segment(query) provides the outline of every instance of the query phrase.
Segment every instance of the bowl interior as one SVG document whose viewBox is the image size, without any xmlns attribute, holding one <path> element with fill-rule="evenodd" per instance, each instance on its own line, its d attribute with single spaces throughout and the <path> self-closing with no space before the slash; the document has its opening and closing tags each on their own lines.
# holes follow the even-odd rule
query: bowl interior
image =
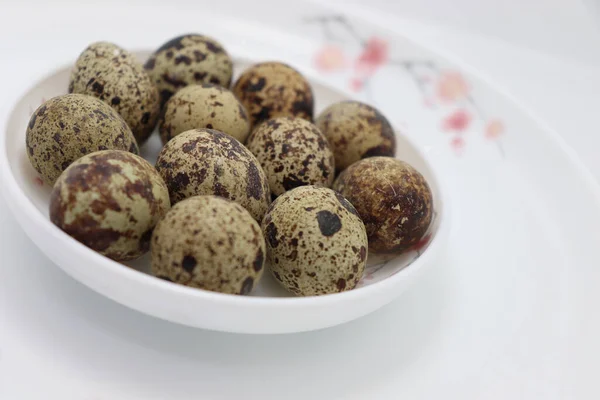
<svg viewBox="0 0 600 400">
<path fill-rule="evenodd" d="M 51 187 L 44 184 L 30 164 L 25 150 L 25 131 L 31 115 L 40 104 L 53 97 L 67 92 L 70 68 L 67 66 L 46 77 L 33 86 L 15 106 L 7 127 L 6 148 L 10 168 L 20 188 L 39 211 L 41 218 L 46 219 L 45 223 L 51 224 L 48 217 L 48 207 Z M 421 172 L 429 182 L 434 198 L 434 217 L 428 233 L 414 249 L 398 256 L 388 256 L 370 255 L 365 273 L 359 284 L 359 287 L 373 284 L 389 277 L 409 266 L 423 253 L 436 233 L 440 222 L 441 196 L 438 182 L 429 165 L 420 152 L 402 135 L 396 129 L 397 147 L 397 158 L 407 161 Z M 348 99 L 347 95 L 326 85 L 322 81 L 314 79 L 309 75 L 316 99 L 316 114 L 332 103 Z M 272 297 L 290 296 L 275 281 L 269 274 L 265 273 L 251 295 L 255 296 Z M 141 149 L 142 155 L 153 164 L 162 145 L 157 134 L 153 134 L 151 138 Z M 143 273 L 149 273 L 149 254 L 127 264 Z M 249 60 L 234 59 L 235 76 L 250 65 Z M 150 52 L 142 51 L 135 53 L 140 60 L 145 60 Z"/>
</svg>

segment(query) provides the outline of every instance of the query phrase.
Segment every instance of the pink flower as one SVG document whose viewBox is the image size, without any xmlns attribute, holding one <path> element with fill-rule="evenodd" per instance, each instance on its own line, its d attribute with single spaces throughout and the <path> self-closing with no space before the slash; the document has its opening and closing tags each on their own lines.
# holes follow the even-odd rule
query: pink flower
<svg viewBox="0 0 600 400">
<path fill-rule="evenodd" d="M 315 66 L 319 71 L 324 72 L 331 72 L 343 69 L 347 65 L 347 61 L 345 55 L 340 47 L 332 45 L 327 45 L 322 48 L 315 54 L 314 61 Z"/>
<path fill-rule="evenodd" d="M 450 144 L 453 149 L 458 155 L 462 154 L 462 152 L 466 144 L 463 138 L 459 136 L 452 138 Z"/>
<path fill-rule="evenodd" d="M 488 139 L 493 140 L 497 138 L 503 134 L 505 128 L 503 123 L 499 120 L 491 120 L 486 124 L 485 131 L 485 137 Z"/>
<path fill-rule="evenodd" d="M 437 94 L 440 100 L 447 103 L 451 103 L 464 98 L 469 94 L 470 90 L 469 85 L 461 74 L 457 72 L 451 71 L 442 74 L 439 79 L 437 87 Z"/>
<path fill-rule="evenodd" d="M 350 86 L 351 90 L 355 92 L 359 92 L 363 87 L 364 85 L 364 81 L 359 78 L 352 78 L 350 82 Z"/>
<path fill-rule="evenodd" d="M 43 186 L 44 184 L 43 180 L 38 176 L 37 175 L 34 179 L 35 184 L 39 186 Z"/>
<path fill-rule="evenodd" d="M 431 233 L 428 233 L 423 237 L 414 245 L 412 247 L 413 250 L 420 251 L 426 246 L 427 246 L 431 238 Z"/>
<path fill-rule="evenodd" d="M 382 39 L 376 37 L 372 37 L 367 42 L 363 50 L 356 60 L 355 67 L 357 73 L 362 76 L 372 75 L 378 68 L 387 62 L 389 53 L 388 42 Z"/>
<path fill-rule="evenodd" d="M 442 123 L 442 129 L 446 131 L 462 132 L 466 130 L 470 124 L 472 117 L 467 111 L 463 109 L 459 109 L 444 119 Z"/>
</svg>

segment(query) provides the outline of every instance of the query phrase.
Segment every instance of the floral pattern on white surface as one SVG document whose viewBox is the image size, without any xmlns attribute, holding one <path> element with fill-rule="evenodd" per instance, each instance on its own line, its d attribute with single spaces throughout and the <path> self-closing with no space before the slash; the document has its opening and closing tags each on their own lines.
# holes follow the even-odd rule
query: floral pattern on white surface
<svg viewBox="0 0 600 400">
<path fill-rule="evenodd" d="M 343 15 L 326 15 L 305 18 L 306 23 L 320 27 L 323 38 L 323 44 L 313 58 L 313 65 L 323 76 L 351 71 L 351 76 L 347 84 L 348 88 L 355 93 L 364 93 L 367 100 L 373 99 L 370 81 L 384 66 L 397 68 L 410 76 L 421 93 L 423 106 L 435 113 L 440 122 L 439 130 L 449 137 L 448 143 L 457 156 L 461 156 L 467 147 L 468 133 L 473 131 L 481 133 L 485 139 L 496 146 L 501 157 L 506 156 L 501 142 L 505 129 L 504 123 L 498 117 L 490 117 L 480 107 L 474 98 L 469 80 L 459 71 L 444 68 L 432 61 L 424 59 L 415 60 L 398 58 L 391 54 L 389 40 L 377 33 L 362 35 L 351 21 Z M 347 46 L 359 44 L 360 53 L 352 55 Z"/>
</svg>

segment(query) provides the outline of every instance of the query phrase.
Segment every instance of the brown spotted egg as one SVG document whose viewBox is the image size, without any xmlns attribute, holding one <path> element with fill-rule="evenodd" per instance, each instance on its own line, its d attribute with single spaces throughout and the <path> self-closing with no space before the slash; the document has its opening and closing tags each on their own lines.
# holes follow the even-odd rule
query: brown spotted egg
<svg viewBox="0 0 600 400">
<path fill-rule="evenodd" d="M 197 288 L 231 294 L 249 294 L 262 275 L 265 257 L 265 243 L 259 225 L 245 209 L 236 203 L 214 196 L 196 196 L 177 203 L 157 226 L 153 233 L 151 251 L 152 261 L 151 268 L 153 275 L 166 280 Z"/>
<path fill-rule="evenodd" d="M 44 182 L 52 186 L 61 173 L 74 161 L 85 155 L 96 151 L 109 149 L 129 151 L 138 154 L 138 147 L 131 131 L 121 116 L 107 104 L 94 97 L 78 94 L 67 94 L 50 99 L 40 106 L 31 116 L 26 133 L 27 154 L 33 167 L 40 175 Z"/>
<path fill-rule="evenodd" d="M 191 129 L 204 128 L 214 129 L 229 134 L 241 142 L 245 142 L 250 130 L 250 123 L 245 109 L 237 99 L 232 92 L 220 86 L 211 84 L 204 84 L 200 85 L 190 85 L 177 92 L 166 104 L 159 125 L 159 131 L 164 144 L 176 135 Z"/>
<path fill-rule="evenodd" d="M 263 121 L 280 116 L 290 116 L 297 117 L 312 121 L 313 115 L 314 102 L 312 89 L 308 81 L 297 71 L 288 65 L 277 62 L 263 62 L 255 65 L 244 71 L 233 86 L 233 91 L 248 111 L 253 127 Z"/>
<path fill-rule="evenodd" d="M 162 106 L 180 89 L 188 85 L 194 84 L 211 83 L 227 87 L 231 84 L 233 65 L 232 60 L 221 44 L 211 37 L 195 34 L 187 34 L 173 38 L 158 48 L 145 64 L 145 68 L 158 89 L 160 94 Z"/>
<path fill-rule="evenodd" d="M 335 171 L 333 154 L 324 135 L 311 123 L 301 118 L 285 117 L 279 117 L 265 122 L 257 127 L 248 139 L 247 148 L 256 156 L 267 176 L 272 194 L 277 196 L 296 187 L 306 185 L 315 185 L 329 187 L 333 182 Z"/>
<path fill-rule="evenodd" d="M 276 280 L 293 293 L 304 296 L 319 295 L 340 292 L 352 289 L 357 285 L 364 271 L 368 250 L 367 236 L 364 225 L 353 206 L 344 197 L 330 189 L 313 186 L 303 186 L 284 193 L 272 203 L 262 223 L 262 228 L 267 242 L 267 253 L 271 271 Z"/>
<path fill-rule="evenodd" d="M 219 131 L 208 129 L 196 129 L 181 133 L 166 143 L 159 155 L 156 165 L 158 171 L 168 186 L 171 202 L 174 204 L 186 198 L 198 195 L 216 195 L 236 202 L 246 208 L 258 222 L 262 219 L 270 202 L 270 193 L 267 179 L 259 163 L 249 150 L 233 137 Z"/>
<path fill-rule="evenodd" d="M 91 95 L 105 101 L 121 115 L 131 129 L 138 143 L 143 144 L 152 132 L 156 124 L 159 114 L 159 102 L 158 91 L 144 70 L 142 64 L 138 62 L 132 54 L 114 44 L 105 42 L 98 42 L 92 44 L 81 53 L 71 73 L 69 92 Z"/>
<path fill-rule="evenodd" d="M 374 252 L 385 253 L 395 253 L 404 251 L 415 245 L 427 231 L 432 219 L 433 209 L 432 193 L 428 184 L 425 179 L 417 170 L 407 163 L 390 157 L 372 157 L 354 163 L 340 174 L 334 183 L 333 188 L 338 191 L 352 203 L 365 223 L 369 240 L 369 249 Z"/>
<path fill-rule="evenodd" d="M 148 251 L 152 232 L 155 226 L 171 207 L 166 186 L 152 165 L 139 156 L 127 152 L 115 150 L 106 150 L 89 154 L 72 163 L 59 177 L 52 190 L 50 204 L 50 218 L 53 223 L 75 239 L 92 249 L 114 260 L 123 261 L 135 259 Z"/>
<path fill-rule="evenodd" d="M 336 170 L 341 171 L 360 159 L 375 156 L 388 156 L 393 157 L 395 154 L 396 142 L 393 129 L 387 119 L 378 110 L 371 106 L 357 101 L 343 101 L 330 106 L 319 115 L 316 120 L 316 125 L 326 136 L 331 146 L 335 156 Z"/>
</svg>

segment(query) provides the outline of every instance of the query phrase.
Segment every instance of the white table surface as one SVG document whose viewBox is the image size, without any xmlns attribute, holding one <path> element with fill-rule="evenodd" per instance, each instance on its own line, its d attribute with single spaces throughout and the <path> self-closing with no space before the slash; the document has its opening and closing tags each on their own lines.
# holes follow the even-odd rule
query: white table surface
<svg viewBox="0 0 600 400">
<path fill-rule="evenodd" d="M 207 392 L 214 393 L 224 384 L 246 398 L 260 398 L 268 384 L 273 393 L 303 393 L 301 378 L 286 375 L 283 369 L 279 376 L 261 376 L 259 365 L 302 365 L 311 384 L 322 388 L 323 398 L 357 398 L 372 385 L 389 389 L 389 398 L 396 398 L 390 384 L 395 374 L 402 373 L 402 359 L 409 356 L 420 339 L 402 328 L 408 323 L 418 325 L 430 323 L 427 316 L 416 315 L 411 304 L 424 301 L 414 289 L 382 310 L 352 323 L 315 334 L 302 334 L 295 337 L 255 337 L 199 331 L 170 324 L 133 312 L 90 291 L 64 274 L 41 254 L 20 229 L 0 197 L 0 281 L 10 282 L 5 291 L 0 291 L 0 399 L 108 399 L 109 390 L 120 390 L 125 398 L 134 398 L 133 393 L 153 399 L 155 387 L 171 387 L 174 398 L 184 398 L 185 383 L 204 373 L 202 369 L 185 370 L 193 358 L 206 360 L 202 368 L 219 377 L 207 385 Z M 552 56 L 543 48 L 538 51 L 512 45 L 505 40 L 474 36 L 447 26 L 443 28 L 403 18 L 402 25 L 407 34 L 428 46 L 441 49 L 453 59 L 511 95 L 554 129 L 573 147 L 596 176 L 600 179 L 600 158 L 596 156 L 600 143 L 600 122 L 597 117 L 600 88 L 600 69 L 592 61 L 581 58 Z M 0 26 L 0 90 L 6 94 L 44 73 L 43 57 L 54 50 L 45 46 L 52 34 L 51 21 L 43 20 L 49 6 L 31 5 L 1 7 L 4 21 Z M 314 351 L 331 353 L 331 375 L 327 377 L 312 376 L 310 354 Z M 5 116 L 10 105 L 7 96 L 0 96 L 0 116 Z M 25 55 L 20 46 L 37 44 L 36 54 Z M 369 342 L 368 351 L 348 351 L 365 342 Z M 377 373 L 365 367 L 373 364 L 386 370 Z M 75 384 L 65 387 L 60 381 L 66 377 Z M 590 39 L 589 52 L 599 52 L 593 45 L 594 39 Z M 399 15 L 387 14 L 385 18 L 398 19 Z M 421 283 L 435 285 L 437 281 Z"/>
</svg>

